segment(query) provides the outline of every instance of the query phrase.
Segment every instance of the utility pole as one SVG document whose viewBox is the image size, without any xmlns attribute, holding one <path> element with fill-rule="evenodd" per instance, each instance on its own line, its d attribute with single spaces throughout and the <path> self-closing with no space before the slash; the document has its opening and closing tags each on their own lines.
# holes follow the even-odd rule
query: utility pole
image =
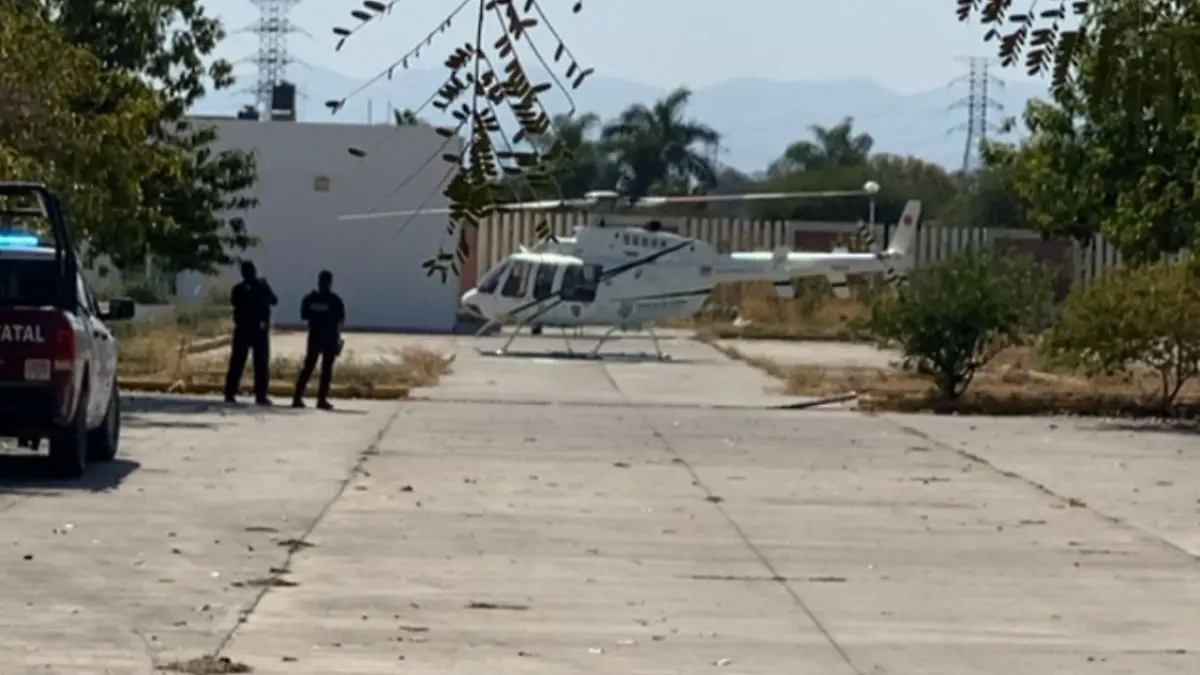
<svg viewBox="0 0 1200 675">
<path fill-rule="evenodd" d="M 987 138 L 989 131 L 998 131 L 999 127 L 988 120 L 989 110 L 1002 113 L 1004 109 L 1001 104 L 990 96 L 991 87 L 1004 87 L 1004 81 L 990 74 L 989 69 L 995 60 L 982 57 L 959 57 L 958 60 L 966 64 L 968 68 L 968 73 L 952 81 L 949 86 L 967 82 L 969 89 L 968 95 L 950 106 L 950 110 L 967 109 L 967 121 L 950 129 L 948 134 L 966 130 L 962 168 L 964 172 L 972 169 L 972 161 L 977 155 L 979 143 Z"/>
<path fill-rule="evenodd" d="M 291 88 L 291 95 L 294 101 L 294 86 L 287 79 L 288 66 L 294 63 L 305 65 L 290 54 L 288 47 L 288 36 L 297 33 L 312 37 L 308 33 L 291 22 L 289 14 L 302 0 L 249 0 L 259 9 L 259 18 L 255 23 L 239 32 L 252 32 L 258 36 L 258 47 L 256 55 L 251 59 L 257 70 L 257 82 L 243 91 L 254 94 L 256 106 L 266 119 L 270 119 L 272 110 L 276 103 L 276 91 L 278 87 Z"/>
</svg>

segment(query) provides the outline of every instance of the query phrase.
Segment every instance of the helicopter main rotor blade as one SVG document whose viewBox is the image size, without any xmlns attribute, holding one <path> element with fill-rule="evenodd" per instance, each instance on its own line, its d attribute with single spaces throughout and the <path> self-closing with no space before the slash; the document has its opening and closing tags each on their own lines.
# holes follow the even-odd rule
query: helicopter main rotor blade
<svg viewBox="0 0 1200 675">
<path fill-rule="evenodd" d="M 624 198 L 620 201 L 619 206 L 638 208 L 650 208 L 667 205 L 754 201 L 777 201 L 859 196 L 866 196 L 868 192 L 861 190 L 852 190 L 773 192 L 703 195 L 649 196 L 630 201 Z M 585 209 L 600 206 L 603 200 L 592 198 L 564 199 L 494 204 L 494 209 L 508 211 L 535 211 Z M 344 215 L 339 217 L 340 222 L 350 221 L 390 219 L 428 214 L 447 214 L 452 211 L 447 208 L 433 208 Z"/>
<path fill-rule="evenodd" d="M 632 206 L 645 208 L 665 205 L 726 202 L 755 201 L 776 201 L 802 199 L 813 199 L 856 196 L 864 196 L 869 194 L 862 190 L 836 190 L 832 191 L 816 191 L 774 192 L 703 195 L 658 196 L 650 196 L 641 198 L 633 202 Z"/>
<path fill-rule="evenodd" d="M 542 211 L 562 209 L 585 208 L 592 205 L 594 201 L 583 199 L 567 199 L 565 200 L 548 200 L 525 202 L 503 203 L 495 204 L 493 208 L 503 211 Z M 452 213 L 450 208 L 427 208 L 404 210 L 343 215 L 338 218 L 341 222 L 367 220 L 390 219 L 422 215 L 447 214 Z"/>
</svg>

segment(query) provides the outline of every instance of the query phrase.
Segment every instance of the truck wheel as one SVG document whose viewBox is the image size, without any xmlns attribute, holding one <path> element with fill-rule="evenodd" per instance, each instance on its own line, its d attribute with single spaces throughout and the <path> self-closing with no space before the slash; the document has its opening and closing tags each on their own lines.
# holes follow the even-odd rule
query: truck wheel
<svg viewBox="0 0 1200 675">
<path fill-rule="evenodd" d="M 88 386 L 85 381 L 84 389 L 80 394 L 74 417 L 67 426 L 50 437 L 49 459 L 54 475 L 60 479 L 71 480 L 80 478 L 86 469 L 88 432 L 87 427 Z"/>
<path fill-rule="evenodd" d="M 114 460 L 118 453 L 121 417 L 119 390 L 114 382 L 105 416 L 100 426 L 89 432 L 87 442 L 87 460 L 93 462 L 108 462 Z"/>
</svg>

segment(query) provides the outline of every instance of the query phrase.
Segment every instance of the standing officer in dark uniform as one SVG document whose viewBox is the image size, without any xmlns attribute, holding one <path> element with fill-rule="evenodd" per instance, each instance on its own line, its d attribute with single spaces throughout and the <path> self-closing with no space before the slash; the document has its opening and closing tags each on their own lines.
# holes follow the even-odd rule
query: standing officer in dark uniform
<svg viewBox="0 0 1200 675">
<path fill-rule="evenodd" d="M 318 288 L 305 296 L 301 305 L 301 318 L 308 323 L 307 345 L 304 363 L 297 381 L 292 406 L 298 408 L 304 407 L 302 397 L 319 357 L 321 363 L 317 396 L 317 407 L 326 410 L 333 409 L 328 400 L 333 364 L 341 349 L 341 331 L 345 317 L 345 307 L 340 297 L 331 290 L 333 277 L 330 271 L 322 270 L 318 277 Z"/>
<path fill-rule="evenodd" d="M 253 352 L 253 375 L 256 403 L 260 405 L 271 405 L 268 395 L 269 367 L 269 340 L 271 307 L 277 305 L 278 299 L 264 278 L 259 278 L 253 262 L 245 261 L 241 264 L 242 281 L 233 287 L 231 294 L 231 303 L 233 310 L 234 328 L 231 352 L 225 386 L 225 401 L 233 404 L 249 352 Z"/>
</svg>

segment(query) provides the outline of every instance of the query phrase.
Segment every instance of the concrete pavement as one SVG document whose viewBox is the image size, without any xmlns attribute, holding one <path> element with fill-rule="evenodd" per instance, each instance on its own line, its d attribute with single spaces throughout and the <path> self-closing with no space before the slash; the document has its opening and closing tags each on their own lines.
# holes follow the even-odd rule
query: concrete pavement
<svg viewBox="0 0 1200 675">
<path fill-rule="evenodd" d="M 126 674 L 150 672 L 151 662 L 166 663 L 177 654 L 188 657 L 216 648 L 262 591 L 245 583 L 271 576 L 271 568 L 286 564 L 288 549 L 278 543 L 303 536 L 337 493 L 362 449 L 369 445 L 396 408 L 360 405 L 354 414 L 332 415 L 294 414 L 289 410 L 228 409 L 214 402 L 187 398 L 128 397 L 126 405 L 123 456 L 110 465 L 95 468 L 81 483 L 55 483 L 39 478 L 41 463 L 10 454 L 0 462 L 0 519 L 3 529 L 0 551 L 0 673 Z"/>
<path fill-rule="evenodd" d="M 0 576 L 0 673 L 131 674 L 216 651 L 263 674 L 474 673 L 756 673 L 941 675 L 1034 673 L 1194 675 L 1200 668 L 1195 436 L 1105 428 L 1093 422 L 865 416 L 851 411 L 724 409 L 699 404 L 748 398 L 755 383 L 718 364 L 601 364 L 472 358 L 462 349 L 454 378 L 427 400 L 395 404 L 344 403 L 344 412 L 232 409 L 195 398 L 130 399 L 124 459 L 76 485 L 43 484 L 21 460 L 0 463 L 0 471 L 24 476 L 0 481 Z M 637 368 L 688 371 L 676 384 L 638 385 Z M 588 394 L 606 376 L 618 384 Z"/>
<path fill-rule="evenodd" d="M 605 347 L 607 353 L 625 354 L 627 358 L 611 358 L 600 362 L 558 358 L 549 354 L 567 349 L 562 337 L 549 333 L 541 337 L 521 336 L 510 347 L 517 357 L 483 356 L 479 350 L 496 350 L 504 344 L 506 337 L 426 336 L 354 333 L 346 336 L 345 354 L 351 359 L 396 359 L 406 345 L 421 346 L 457 356 L 453 370 L 435 389 L 418 392 L 419 396 L 450 401 L 501 401 L 537 404 L 595 405 L 651 404 L 656 405 L 758 407 L 795 403 L 807 399 L 781 396 L 782 384 L 766 374 L 729 359 L 710 346 L 690 339 L 691 332 L 660 330 L 660 348 L 673 358 L 665 363 L 649 358 L 654 352 L 652 341 L 643 334 L 632 334 Z M 272 353 L 299 358 L 304 352 L 304 334 L 286 333 L 273 336 Z M 574 351 L 586 353 L 596 343 L 594 337 L 571 341 Z"/>
</svg>

